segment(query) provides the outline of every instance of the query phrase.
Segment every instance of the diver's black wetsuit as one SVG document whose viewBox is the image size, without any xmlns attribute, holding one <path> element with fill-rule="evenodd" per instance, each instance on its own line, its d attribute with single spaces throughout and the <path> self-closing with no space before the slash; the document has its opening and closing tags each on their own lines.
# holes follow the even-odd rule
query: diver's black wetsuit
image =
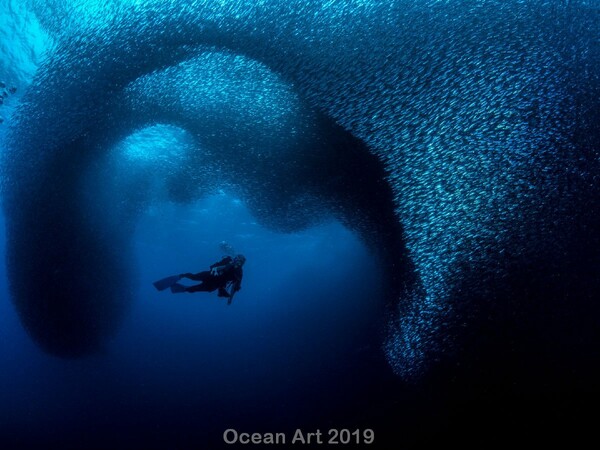
<svg viewBox="0 0 600 450">
<path fill-rule="evenodd" d="M 218 275 L 214 275 L 209 271 L 205 271 L 194 274 L 190 273 L 181 274 L 181 276 L 196 281 L 200 281 L 203 283 L 186 288 L 184 292 L 198 292 L 202 291 L 209 292 L 219 289 L 219 296 L 224 297 L 230 297 L 225 288 L 229 282 L 233 282 L 231 294 L 241 289 L 241 283 L 243 275 L 243 270 L 241 266 L 235 265 L 233 259 L 228 256 L 220 261 L 210 266 L 211 270 L 218 267 Z"/>
</svg>

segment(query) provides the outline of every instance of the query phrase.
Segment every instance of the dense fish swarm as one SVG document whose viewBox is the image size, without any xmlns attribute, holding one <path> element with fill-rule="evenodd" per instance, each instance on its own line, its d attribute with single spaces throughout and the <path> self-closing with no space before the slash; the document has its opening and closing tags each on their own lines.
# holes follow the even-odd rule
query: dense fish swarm
<svg viewBox="0 0 600 450">
<path fill-rule="evenodd" d="M 54 49 L 38 72 L 11 127 L 11 144 L 4 166 L 10 279 L 14 300 L 28 330 L 44 348 L 61 355 L 82 355 L 101 345 L 116 326 L 128 300 L 117 281 L 131 270 L 124 255 L 137 209 L 156 193 L 147 191 L 114 223 L 81 206 L 80 189 L 97 192 L 83 177 L 101 163 L 119 165 L 123 178 L 144 168 L 106 160 L 107 151 L 138 129 L 163 122 L 189 132 L 190 150 L 174 159 L 174 174 L 161 174 L 173 199 L 191 200 L 225 183 L 241 193 L 257 216 L 270 226 L 296 230 L 332 213 L 378 247 L 391 284 L 385 350 L 394 371 L 405 379 L 418 379 L 429 373 L 494 375 L 498 366 L 510 374 L 593 366 L 598 363 L 598 306 L 600 101 L 600 7 L 589 1 L 504 0 L 294 1 L 245 1 L 111 2 L 108 11 L 60 16 L 60 2 L 49 2 L 37 12 L 57 41 Z M 95 277 L 79 284 L 65 283 L 74 267 L 84 268 Z M 28 281 L 49 287 L 41 292 Z"/>
</svg>

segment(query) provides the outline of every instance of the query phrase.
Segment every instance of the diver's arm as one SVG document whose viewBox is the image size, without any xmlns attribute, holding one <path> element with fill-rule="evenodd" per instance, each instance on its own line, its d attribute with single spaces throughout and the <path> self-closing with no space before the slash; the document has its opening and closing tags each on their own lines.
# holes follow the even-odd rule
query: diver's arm
<svg viewBox="0 0 600 450">
<path fill-rule="evenodd" d="M 237 291 L 241 290 L 241 281 L 242 277 L 241 272 L 234 280 L 232 284 L 227 304 L 230 305 L 232 302 L 234 296 Z"/>
<path fill-rule="evenodd" d="M 232 289 L 232 293 L 241 290 L 241 284 L 243 276 L 243 271 L 241 267 L 236 270 L 234 277 Z"/>
<path fill-rule="evenodd" d="M 220 261 L 211 265 L 209 269 L 224 267 L 228 265 L 232 262 L 232 258 L 228 256 L 227 256 Z"/>
<path fill-rule="evenodd" d="M 227 256 L 220 261 L 210 266 L 210 271 L 213 276 L 217 276 L 226 268 L 230 265 L 232 261 L 231 257 Z"/>
<path fill-rule="evenodd" d="M 239 289 L 236 287 L 239 285 L 235 284 L 231 287 L 231 289 L 228 300 L 227 301 L 227 305 L 231 305 L 233 299 L 235 294 Z"/>
</svg>

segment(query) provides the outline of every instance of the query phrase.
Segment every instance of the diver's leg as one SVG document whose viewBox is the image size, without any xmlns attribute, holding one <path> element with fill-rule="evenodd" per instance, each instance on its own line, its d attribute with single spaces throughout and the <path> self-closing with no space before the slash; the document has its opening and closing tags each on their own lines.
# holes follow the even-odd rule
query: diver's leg
<svg viewBox="0 0 600 450">
<path fill-rule="evenodd" d="M 210 286 L 205 283 L 202 283 L 197 285 L 191 286 L 186 288 L 186 292 L 192 293 L 195 292 L 204 292 L 211 291 Z"/>
<path fill-rule="evenodd" d="M 169 287 L 172 293 L 176 294 L 186 292 L 186 288 L 184 285 L 177 283 L 175 283 Z"/>
<path fill-rule="evenodd" d="M 219 288 L 221 284 L 219 280 L 214 277 L 208 277 L 203 283 L 198 285 L 192 286 L 185 291 L 190 292 L 199 292 L 197 291 L 211 292 Z"/>
<path fill-rule="evenodd" d="M 180 275 L 183 279 L 183 277 L 198 281 L 202 281 L 202 283 L 188 287 L 178 283 L 175 283 L 171 288 L 171 292 L 176 293 L 186 292 L 190 293 L 199 292 L 212 292 L 218 287 L 215 283 L 214 277 L 211 276 L 210 272 L 206 271 L 195 274 L 188 273 Z"/>
<path fill-rule="evenodd" d="M 180 274 L 182 278 L 187 278 L 196 281 L 206 281 L 211 277 L 211 273 L 208 271 L 204 271 L 195 274 L 189 273 Z"/>
</svg>

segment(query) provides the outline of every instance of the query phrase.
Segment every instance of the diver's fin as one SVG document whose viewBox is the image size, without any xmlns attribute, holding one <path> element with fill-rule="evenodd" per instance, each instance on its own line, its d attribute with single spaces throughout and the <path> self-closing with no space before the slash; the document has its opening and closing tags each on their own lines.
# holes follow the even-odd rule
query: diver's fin
<svg viewBox="0 0 600 450">
<path fill-rule="evenodd" d="M 186 286 L 182 285 L 178 283 L 175 283 L 170 286 L 170 288 L 172 293 L 181 293 L 186 292 Z"/>
<path fill-rule="evenodd" d="M 180 277 L 177 275 L 173 275 L 175 276 L 170 276 L 155 282 L 153 284 L 156 289 L 160 291 L 164 290 L 170 287 L 178 281 L 179 281 Z"/>
</svg>

